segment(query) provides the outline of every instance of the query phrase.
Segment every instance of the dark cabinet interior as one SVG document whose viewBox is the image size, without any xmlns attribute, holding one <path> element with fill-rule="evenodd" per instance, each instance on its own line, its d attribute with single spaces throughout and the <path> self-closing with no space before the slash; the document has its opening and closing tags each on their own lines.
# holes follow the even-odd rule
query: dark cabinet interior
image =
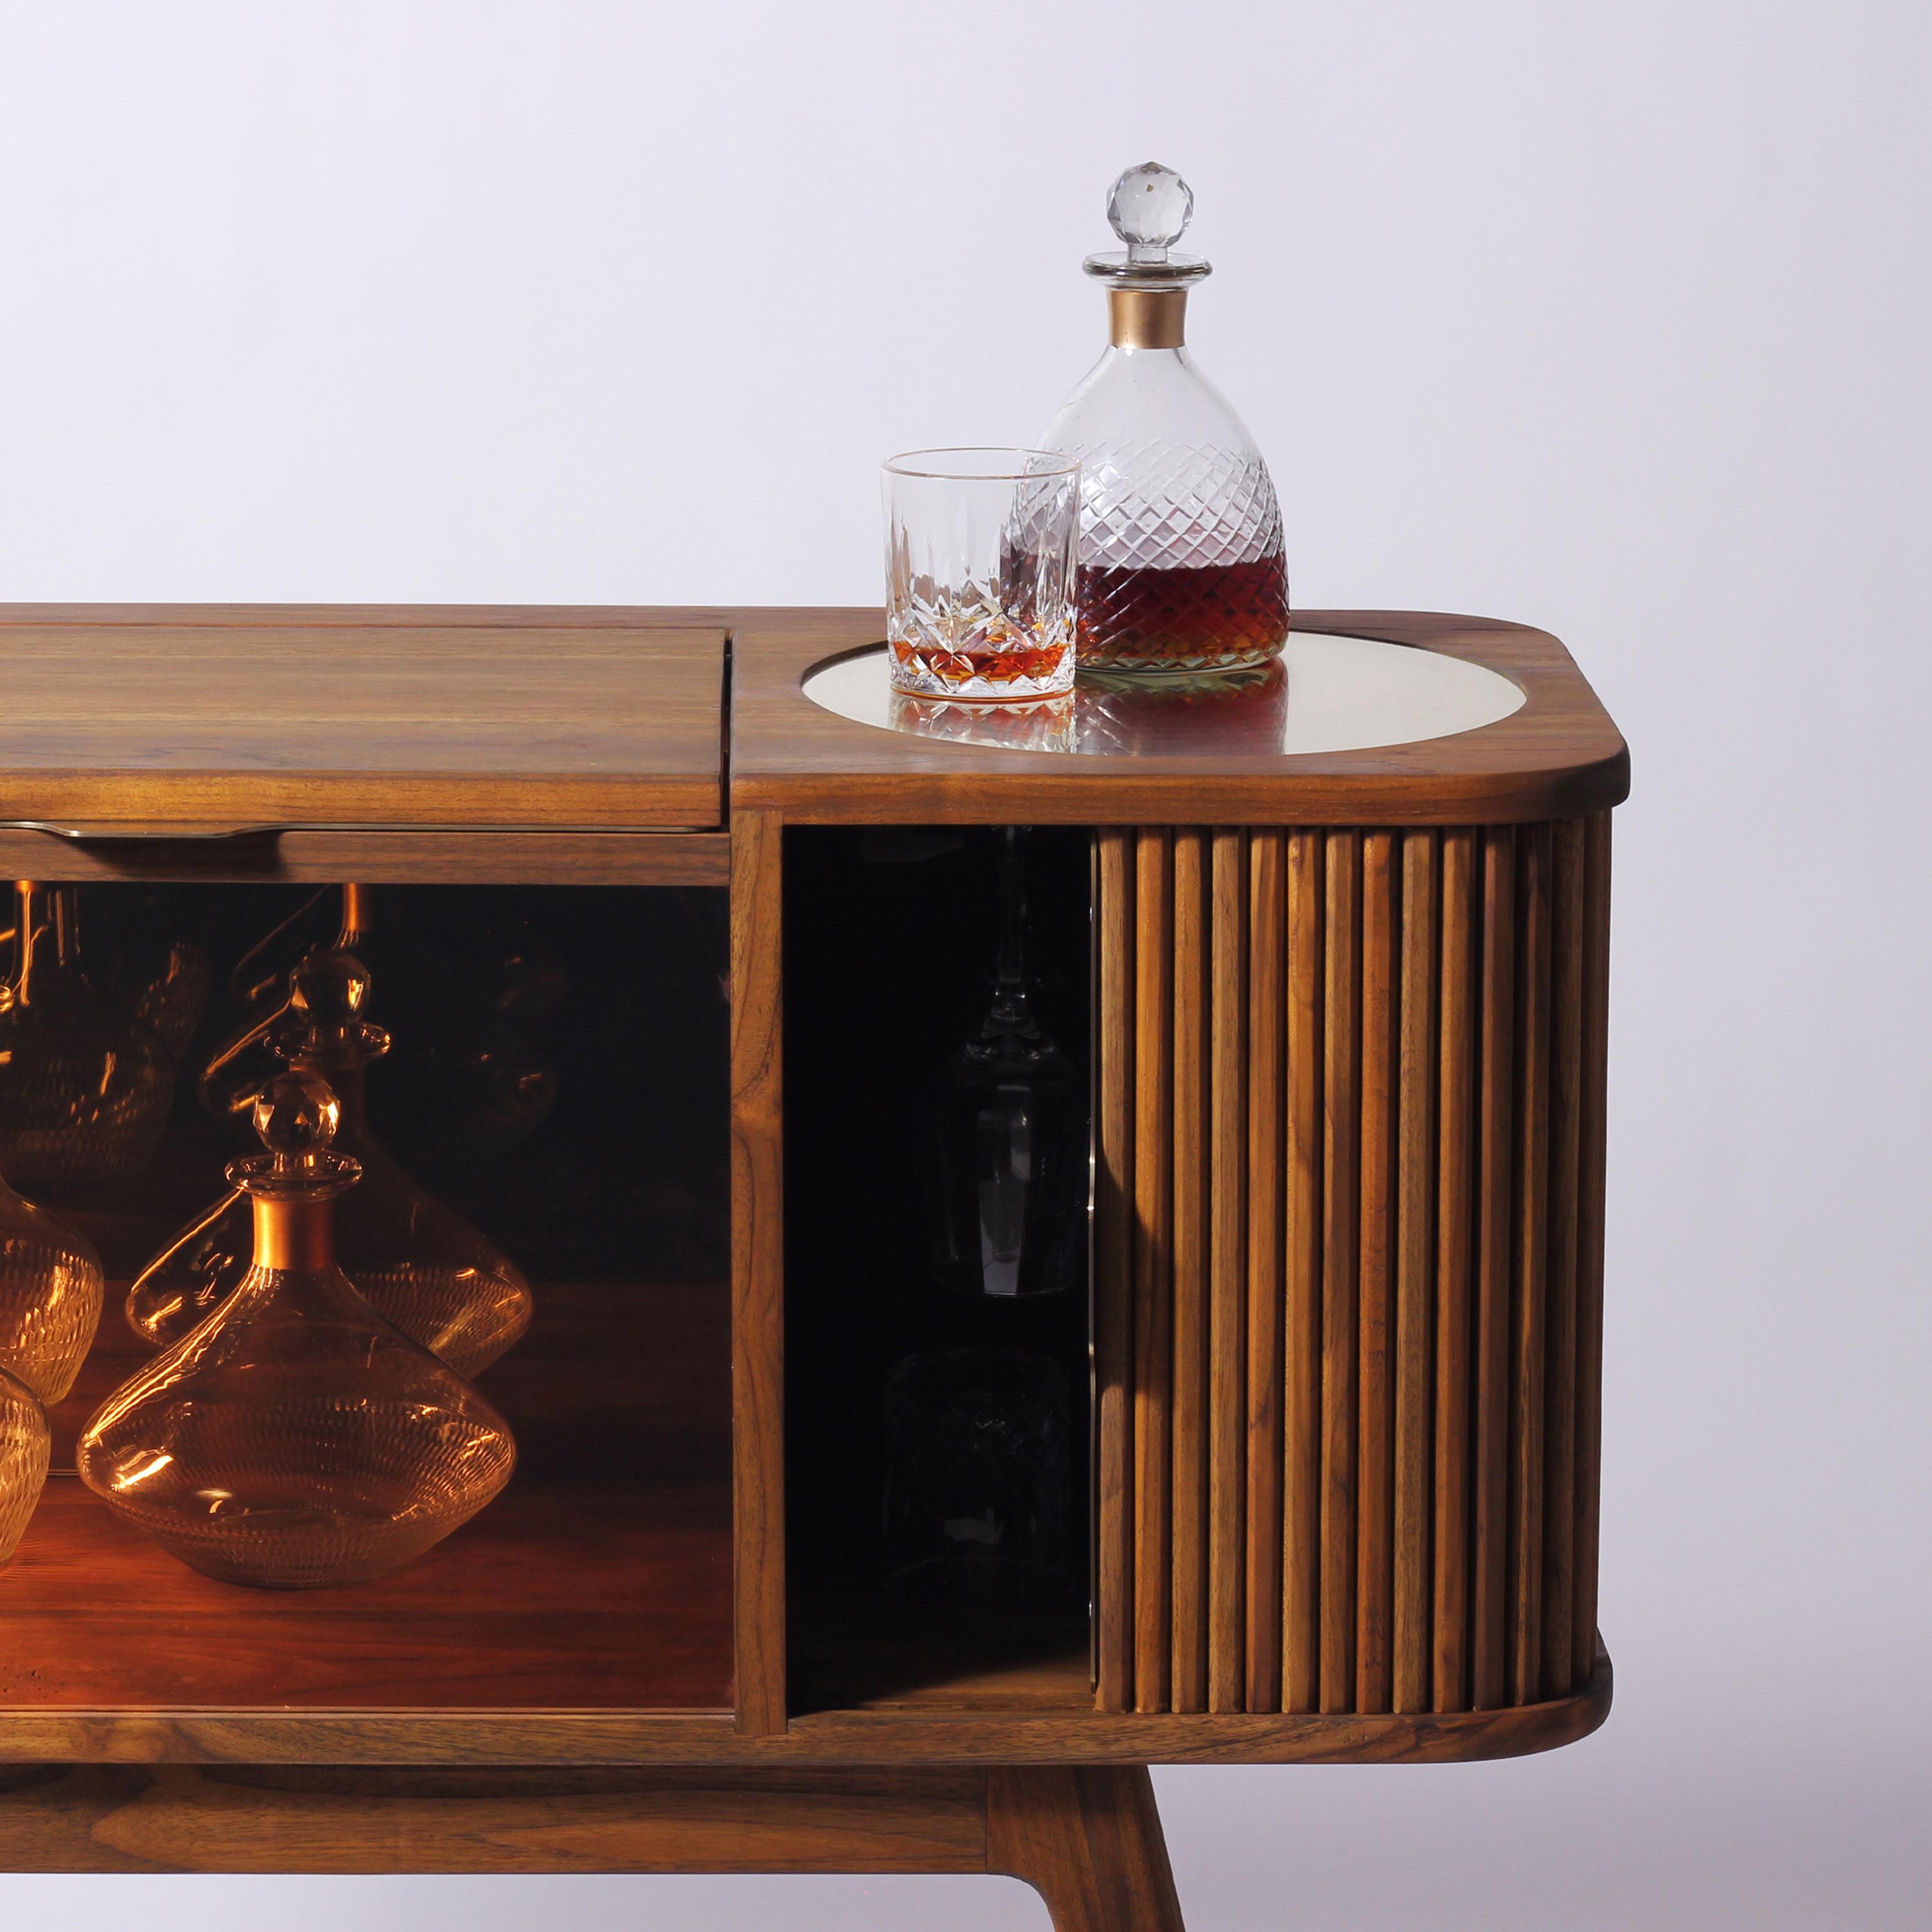
<svg viewBox="0 0 1932 1932">
<path fill-rule="evenodd" d="M 784 878 L 787 1492 L 794 1711 L 910 1705 L 1073 1706 L 1090 1701 L 1090 1365 L 1087 1240 L 1091 842 L 1079 828 L 1034 828 L 1010 857 L 1000 829 L 802 828 L 788 832 Z M 997 1000 L 1003 865 L 1024 868 L 1024 976 L 1032 1022 L 1055 1046 L 1048 1084 L 986 1100 L 1016 1115 L 1022 1150 L 986 1149 L 970 1051 Z M 1040 1251 L 1018 1270 L 998 1264 L 1001 1227 L 1044 1187 L 1067 1210 L 1064 1222 L 1028 1220 L 1024 1238 Z M 978 1198 L 987 1217 L 984 1271 L 959 1226 Z"/>
</svg>

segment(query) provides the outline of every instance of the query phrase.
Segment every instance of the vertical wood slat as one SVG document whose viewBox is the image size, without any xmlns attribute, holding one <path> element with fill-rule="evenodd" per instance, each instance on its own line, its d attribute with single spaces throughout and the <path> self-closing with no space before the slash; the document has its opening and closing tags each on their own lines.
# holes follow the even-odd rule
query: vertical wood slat
<svg viewBox="0 0 1932 1932">
<path fill-rule="evenodd" d="M 731 1365 L 736 1729 L 748 1736 L 782 1734 L 788 1724 L 784 1381 L 782 824 L 775 811 L 734 811 L 730 827 L 729 1074 L 731 1101 Z"/>
<path fill-rule="evenodd" d="M 1452 1016 L 1438 992 L 1446 933 L 1436 834 L 1417 831 L 1403 838 L 1402 948 L 1400 1023 L 1400 1049 L 1399 1240 L 1396 1329 L 1395 1667 L 1393 1708 L 1415 1713 L 1430 1709 L 1442 1648 L 1438 1604 L 1451 1598 L 1459 1636 L 1465 1588 L 1459 1548 L 1442 1542 L 1440 1472 L 1452 1467 L 1460 1444 L 1431 1441 L 1436 1414 L 1460 1418 L 1458 1405 L 1437 1401 L 1430 1383 L 1436 1352 L 1438 1166 L 1460 1157 L 1460 1149 L 1438 1142 L 1438 1024 Z M 1456 871 L 1448 910 L 1466 916 L 1468 906 L 1466 874 Z"/>
<path fill-rule="evenodd" d="M 1208 1261 L 1209 1135 L 1202 1130 L 1209 1118 L 1210 861 L 1208 834 L 1182 830 L 1174 834 L 1172 855 L 1172 1256 L 1173 1312 L 1172 1427 L 1172 1602 L 1171 1708 L 1183 1713 L 1207 1709 L 1209 1354 Z"/>
<path fill-rule="evenodd" d="M 1213 833 L 1211 860 L 1210 1150 L 1208 1540 L 1208 1708 L 1232 1713 L 1246 1708 L 1244 1636 L 1246 1438 L 1246 1060 L 1248 1043 L 1247 841 L 1241 830 L 1222 829 Z"/>
<path fill-rule="evenodd" d="M 1096 1016 L 1097 1106 L 1092 1299 L 1095 1360 L 1096 1704 L 1104 1712 L 1125 1710 L 1132 1689 L 1132 1191 L 1134 856 L 1132 832 L 1108 827 L 1096 835 L 1097 975 Z"/>
<path fill-rule="evenodd" d="M 1538 1675 L 1539 1694 L 1546 1699 L 1563 1696 L 1571 1688 L 1576 1444 L 1577 1237 L 1582 1096 L 1585 828 L 1581 819 L 1558 823 L 1552 832 L 1550 996 L 1550 1064 L 1541 1580 L 1542 1612 Z"/>
<path fill-rule="evenodd" d="M 1398 949 L 1402 915 L 1399 835 L 1374 831 L 1363 839 L 1361 897 L 1360 1091 L 1358 1346 L 1359 1357 L 1354 1692 L 1353 1708 L 1369 1713 L 1392 1709 L 1392 1643 L 1396 1547 L 1394 1534 L 1394 1352 L 1398 1334 L 1394 1291 L 1396 1272 L 1400 979 Z"/>
<path fill-rule="evenodd" d="M 1281 1709 L 1298 1713 L 1315 1711 L 1320 1698 L 1322 1448 L 1322 1331 L 1323 1184 L 1322 1059 L 1324 932 L 1324 838 L 1321 832 L 1296 831 L 1288 837 L 1286 897 L 1287 937 L 1286 1279 L 1281 1492 L 1280 1622 L 1277 1628 L 1277 1665 Z"/>
<path fill-rule="evenodd" d="M 1352 1709 L 1355 1685 L 1356 1462 L 1358 1403 L 1360 1080 L 1360 834 L 1347 830 L 1329 833 L 1325 842 L 1322 1035 L 1322 1192 L 1318 1708 L 1327 1713 Z"/>
<path fill-rule="evenodd" d="M 1172 1634 L 1171 1395 L 1173 1310 L 1171 1240 L 1172 1172 L 1172 853 L 1170 833 L 1143 827 L 1135 842 L 1133 1258 L 1133 1486 L 1134 1707 L 1142 1711 L 1164 1711 L 1169 1702 Z"/>
<path fill-rule="evenodd" d="M 1525 827 L 1518 838 L 1516 1104 L 1510 1411 L 1509 1696 L 1513 1703 L 1533 1702 L 1539 1696 L 1541 1672 L 1542 1555 L 1550 1063 L 1550 988 L 1552 843 L 1548 825 Z"/>
<path fill-rule="evenodd" d="M 1433 1255 L 1434 1306 L 1432 1643 L 1429 1708 L 1443 1712 L 1467 1709 L 1470 1700 L 1474 1460 L 1472 1414 L 1474 1325 L 1478 994 L 1477 978 L 1480 921 L 1479 838 L 1472 830 L 1445 832 L 1441 848 L 1434 1054 L 1429 1056 L 1436 1079 L 1437 1185 Z"/>
<path fill-rule="evenodd" d="M 1578 1165 L 1576 1440 L 1573 1510 L 1574 1520 L 1571 1676 L 1574 1684 L 1584 1684 L 1594 1666 L 1598 1600 L 1605 1168 L 1606 1124 L 1611 844 L 1611 814 L 1604 812 L 1587 820 L 1585 834 L 1582 1077 Z"/>
<path fill-rule="evenodd" d="M 1516 830 L 1506 826 L 1486 830 L 1481 838 L 1480 963 L 1478 981 L 1478 1062 L 1475 1108 L 1476 1255 L 1472 1506 L 1471 1706 L 1477 1709 L 1500 1707 L 1508 1696 L 1510 1370 L 1512 1288 L 1513 1068 L 1515 1027 Z"/>
<path fill-rule="evenodd" d="M 1246 1297 L 1246 1575 L 1245 1582 L 1246 1708 L 1252 1712 L 1280 1709 L 1282 1600 L 1283 1262 L 1285 976 L 1290 951 L 1286 905 L 1288 837 L 1269 827 L 1252 832 L 1249 846 Z"/>
</svg>

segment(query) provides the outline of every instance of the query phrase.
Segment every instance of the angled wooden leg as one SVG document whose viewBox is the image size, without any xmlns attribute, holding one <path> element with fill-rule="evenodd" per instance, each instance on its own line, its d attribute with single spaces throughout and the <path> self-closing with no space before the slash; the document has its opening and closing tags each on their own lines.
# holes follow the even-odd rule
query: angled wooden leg
<svg viewBox="0 0 1932 1932">
<path fill-rule="evenodd" d="M 1023 1880 L 1040 1892 L 1048 1908 L 1056 1932 L 1184 1932 L 1181 1914 L 1149 1774 L 1144 1767 L 995 1768 L 987 1773 L 988 1869 Z"/>
</svg>

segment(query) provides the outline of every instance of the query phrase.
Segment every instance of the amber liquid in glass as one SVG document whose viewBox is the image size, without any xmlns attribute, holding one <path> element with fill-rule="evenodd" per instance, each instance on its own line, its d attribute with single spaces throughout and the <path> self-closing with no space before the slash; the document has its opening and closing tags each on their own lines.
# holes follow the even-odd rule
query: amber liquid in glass
<svg viewBox="0 0 1932 1932">
<path fill-rule="evenodd" d="M 1079 566 L 1078 655 L 1081 664 L 1148 670 L 1226 668 L 1260 663 L 1279 652 L 1289 629 L 1286 560 L 1278 555 L 1230 565 L 1189 568 Z"/>
<path fill-rule="evenodd" d="M 1002 684 L 1048 679 L 1064 664 L 1064 644 L 1042 645 L 1019 642 L 1016 638 L 1012 643 L 966 652 L 952 652 L 930 644 L 896 643 L 891 646 L 896 662 L 911 668 L 924 669 L 941 678 L 960 680 L 976 677 Z"/>
</svg>

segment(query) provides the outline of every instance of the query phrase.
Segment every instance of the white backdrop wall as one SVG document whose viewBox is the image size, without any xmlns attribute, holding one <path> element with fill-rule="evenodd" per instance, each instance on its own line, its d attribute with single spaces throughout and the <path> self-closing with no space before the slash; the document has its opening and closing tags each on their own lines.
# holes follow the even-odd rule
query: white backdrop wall
<svg viewBox="0 0 1932 1932">
<path fill-rule="evenodd" d="M 1604 1623 L 1620 1669 L 1617 1708 L 1598 1738 L 1555 1757 L 1456 1770 L 1176 1770 L 1159 1778 L 1190 1924 L 1211 1928 L 1917 1928 L 1928 1915 L 1928 760 L 1932 14 L 1920 0 L 1214 0 L 878 4 L 0 4 L 0 598 L 851 602 L 878 596 L 874 462 L 898 447 L 1029 437 L 1097 352 L 1102 304 L 1078 272 L 1117 168 L 1154 155 L 1189 175 L 1216 277 L 1193 302 L 1196 352 L 1248 417 L 1281 487 L 1298 602 L 1471 610 L 1540 622 L 1570 641 L 1634 743 L 1636 787 L 1618 836 Z M 0 1877 L 0 1919 L 179 1928 L 584 1925 L 1040 1928 L 1045 1915 L 1016 1885 L 969 1880 L 166 1880 Z"/>
</svg>

